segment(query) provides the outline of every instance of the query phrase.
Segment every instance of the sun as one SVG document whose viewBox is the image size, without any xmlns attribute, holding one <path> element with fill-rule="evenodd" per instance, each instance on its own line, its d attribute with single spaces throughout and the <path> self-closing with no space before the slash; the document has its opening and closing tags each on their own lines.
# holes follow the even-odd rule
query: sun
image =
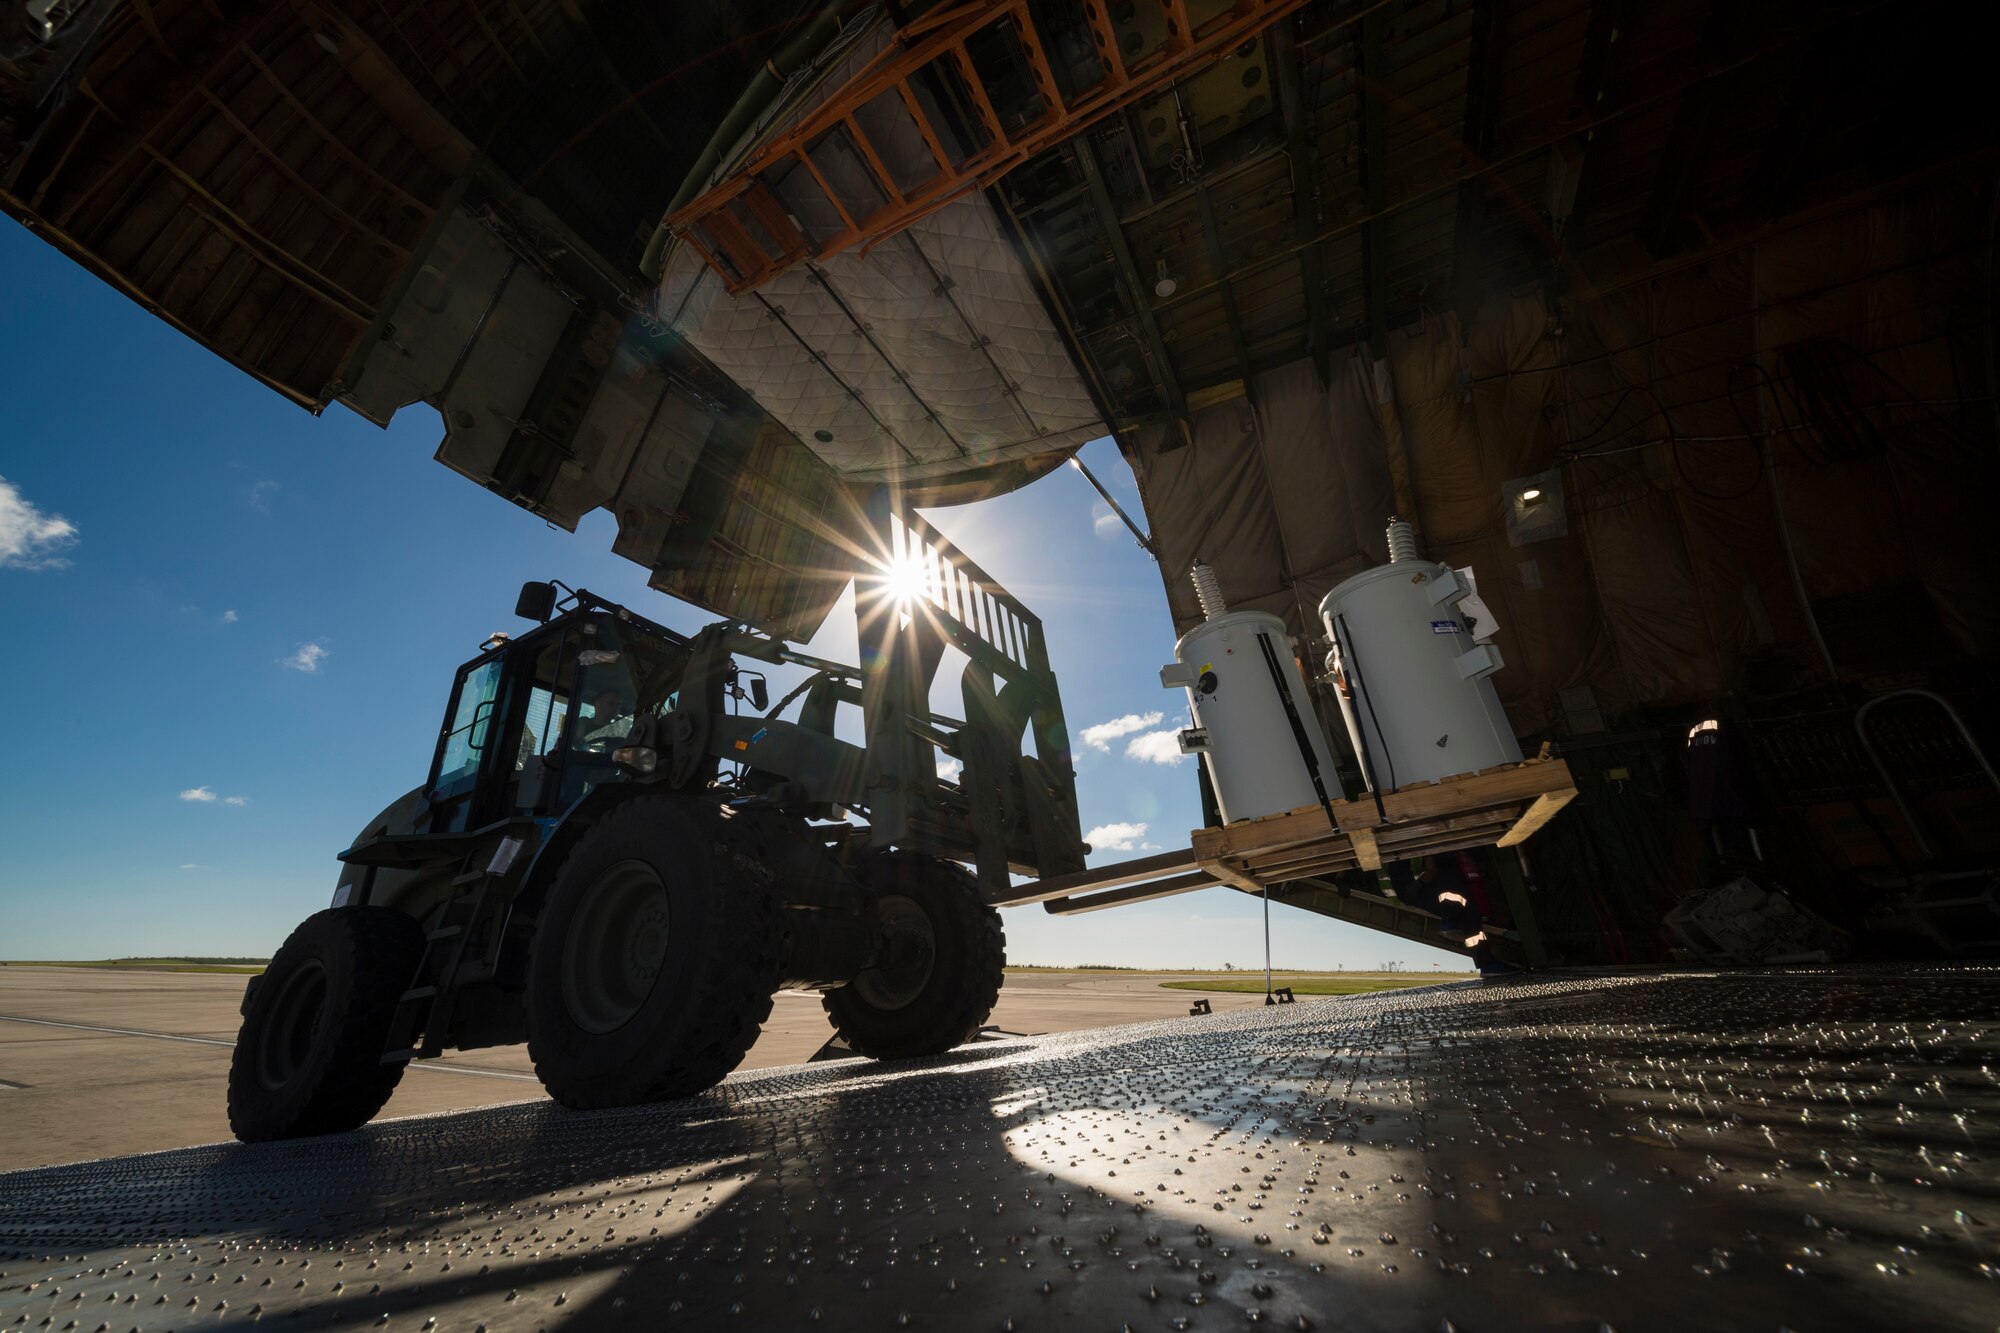
<svg viewBox="0 0 2000 1333">
<path fill-rule="evenodd" d="M 898 608 L 907 608 L 911 603 L 927 596 L 928 575 L 923 561 L 912 552 L 895 557 L 883 565 L 878 576 L 880 593 L 885 599 L 893 601 Z"/>
</svg>

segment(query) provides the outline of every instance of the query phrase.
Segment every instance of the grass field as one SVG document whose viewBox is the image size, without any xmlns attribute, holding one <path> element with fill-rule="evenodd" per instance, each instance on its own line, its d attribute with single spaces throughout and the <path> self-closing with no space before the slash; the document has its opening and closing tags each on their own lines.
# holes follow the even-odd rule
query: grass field
<svg viewBox="0 0 2000 1333">
<path fill-rule="evenodd" d="M 1078 973 L 1141 972 L 1141 969 L 1112 965 L 1084 965 L 1068 966 L 1009 964 L 1003 970 L 1008 973 L 1046 973 L 1055 974 Z"/>
<path fill-rule="evenodd" d="M 1472 979 L 1471 973 L 1317 974 L 1276 974 L 1272 978 L 1273 987 L 1289 987 L 1295 995 L 1350 995 Z M 1175 980 L 1160 983 L 1163 988 L 1196 991 L 1263 994 L 1266 982 L 1261 974 L 1219 973 L 1196 980 Z"/>
<path fill-rule="evenodd" d="M 23 966 L 179 972 L 191 973 L 256 974 L 263 972 L 268 960 L 244 958 L 125 958 L 109 960 L 16 960 L 0 961 L 0 966 Z"/>
</svg>

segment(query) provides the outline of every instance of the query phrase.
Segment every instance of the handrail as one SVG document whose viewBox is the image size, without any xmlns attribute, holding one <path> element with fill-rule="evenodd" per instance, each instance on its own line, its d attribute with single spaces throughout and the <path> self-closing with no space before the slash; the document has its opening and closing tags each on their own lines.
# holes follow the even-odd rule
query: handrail
<svg viewBox="0 0 2000 1333">
<path fill-rule="evenodd" d="M 1856 712 L 1854 726 L 1861 746 L 1876 770 L 1916 841 L 1920 852 L 1927 859 L 1933 857 L 1934 851 L 1915 818 L 1901 790 L 1868 735 L 1865 725 L 1869 715 L 1882 704 L 1898 698 L 1910 697 L 1928 699 L 1942 708 L 1959 732 L 1967 748 L 1996 790 L 2000 792 L 2000 775 L 1977 742 L 1958 711 L 1947 699 L 1933 691 L 1919 688 L 1909 688 L 1890 692 L 1864 703 Z"/>
</svg>

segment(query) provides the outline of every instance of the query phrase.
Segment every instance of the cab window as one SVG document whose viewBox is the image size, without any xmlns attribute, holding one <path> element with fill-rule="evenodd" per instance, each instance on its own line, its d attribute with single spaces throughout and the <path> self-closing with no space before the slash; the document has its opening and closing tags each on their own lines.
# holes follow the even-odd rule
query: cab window
<svg viewBox="0 0 2000 1333">
<path fill-rule="evenodd" d="M 565 803 L 578 799 L 598 783 L 617 776 L 612 753 L 627 743 L 639 719 L 672 711 L 688 658 L 686 645 L 660 639 L 637 626 L 617 624 L 608 619 L 585 623 L 583 647 L 578 653 L 572 720 L 563 795 Z"/>
<path fill-rule="evenodd" d="M 501 679 L 501 660 L 497 656 L 475 668 L 463 678 L 449 727 L 443 743 L 435 787 L 439 795 L 446 795 L 470 785 L 475 778 L 484 750 L 493 730 L 496 699 Z"/>
<path fill-rule="evenodd" d="M 543 644 L 532 660 L 532 673 L 526 683 L 526 701 L 505 802 L 507 808 L 521 814 L 547 813 L 559 804 L 558 782 L 563 766 L 560 753 L 566 732 L 574 727 L 575 667 L 571 660 L 575 639 L 566 633 Z"/>
<path fill-rule="evenodd" d="M 524 769 L 529 758 L 545 758 L 556 749 L 569 708 L 568 698 L 543 684 L 536 684 L 531 690 L 527 716 L 515 766 L 517 771 Z"/>
</svg>

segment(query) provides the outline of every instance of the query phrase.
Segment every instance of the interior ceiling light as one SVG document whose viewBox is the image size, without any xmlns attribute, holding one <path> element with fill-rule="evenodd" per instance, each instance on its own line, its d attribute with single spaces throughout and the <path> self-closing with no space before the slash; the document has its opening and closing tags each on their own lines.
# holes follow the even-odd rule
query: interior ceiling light
<svg viewBox="0 0 2000 1333">
<path fill-rule="evenodd" d="M 1175 293 L 1178 287 L 1178 282 L 1169 272 L 1164 257 L 1157 261 L 1156 271 L 1155 294 L 1162 299 L 1170 297 Z"/>
<path fill-rule="evenodd" d="M 1556 468 L 1538 473 L 1511 478 L 1504 482 L 1496 499 L 1505 517 L 1510 544 L 1515 546 L 1562 537 L 1568 532 L 1563 481 Z"/>
</svg>

